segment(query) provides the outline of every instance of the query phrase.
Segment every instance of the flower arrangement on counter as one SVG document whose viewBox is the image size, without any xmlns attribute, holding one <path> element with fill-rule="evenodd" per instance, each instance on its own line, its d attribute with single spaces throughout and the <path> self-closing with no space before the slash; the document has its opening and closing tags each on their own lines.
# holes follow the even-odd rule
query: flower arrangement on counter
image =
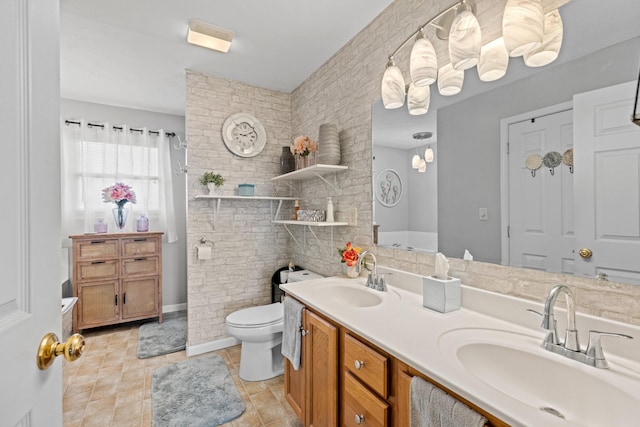
<svg viewBox="0 0 640 427">
<path fill-rule="evenodd" d="M 341 263 L 346 263 L 347 267 L 352 267 L 356 265 L 358 261 L 360 252 L 363 250 L 359 247 L 353 247 L 351 242 L 347 242 L 344 248 L 338 248 L 338 251 L 341 257 Z"/>
<path fill-rule="evenodd" d="M 316 142 L 312 140 L 307 136 L 299 136 L 294 139 L 294 143 L 290 146 L 290 150 L 293 155 L 305 157 L 312 153 L 317 151 L 318 147 Z"/>
<path fill-rule="evenodd" d="M 121 182 L 116 182 L 114 185 L 107 187 L 102 190 L 102 198 L 104 203 L 109 203 L 113 202 L 120 207 L 124 206 L 128 202 L 135 204 L 136 202 L 136 195 L 132 188 L 132 187 Z"/>
</svg>

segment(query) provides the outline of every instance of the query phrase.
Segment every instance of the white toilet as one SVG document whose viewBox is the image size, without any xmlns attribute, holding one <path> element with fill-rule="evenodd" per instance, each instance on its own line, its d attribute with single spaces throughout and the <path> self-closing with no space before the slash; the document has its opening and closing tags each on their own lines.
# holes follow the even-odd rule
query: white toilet
<svg viewBox="0 0 640 427">
<path fill-rule="evenodd" d="M 226 318 L 226 326 L 229 334 L 242 342 L 239 377 L 247 381 L 262 381 L 283 374 L 283 358 L 281 351 L 282 334 L 284 321 L 283 303 L 278 302 L 267 305 L 246 308 L 229 314 Z M 288 282 L 297 282 L 322 278 L 322 276 L 307 270 L 301 270 L 288 273 Z"/>
</svg>

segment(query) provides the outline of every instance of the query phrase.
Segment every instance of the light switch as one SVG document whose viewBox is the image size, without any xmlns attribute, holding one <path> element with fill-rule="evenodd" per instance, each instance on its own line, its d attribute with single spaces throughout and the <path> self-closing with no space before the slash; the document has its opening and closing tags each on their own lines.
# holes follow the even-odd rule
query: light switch
<svg viewBox="0 0 640 427">
<path fill-rule="evenodd" d="M 479 208 L 479 220 L 482 221 L 487 221 L 488 219 L 488 208 Z"/>
</svg>

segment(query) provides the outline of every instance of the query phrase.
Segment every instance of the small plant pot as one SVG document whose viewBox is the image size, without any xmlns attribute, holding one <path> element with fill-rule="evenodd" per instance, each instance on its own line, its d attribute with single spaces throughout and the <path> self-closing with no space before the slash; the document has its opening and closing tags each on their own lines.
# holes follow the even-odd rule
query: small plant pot
<svg viewBox="0 0 640 427">
<path fill-rule="evenodd" d="M 222 195 L 222 188 L 221 186 L 217 186 L 213 183 L 208 183 L 207 186 L 208 190 L 210 195 Z"/>
</svg>

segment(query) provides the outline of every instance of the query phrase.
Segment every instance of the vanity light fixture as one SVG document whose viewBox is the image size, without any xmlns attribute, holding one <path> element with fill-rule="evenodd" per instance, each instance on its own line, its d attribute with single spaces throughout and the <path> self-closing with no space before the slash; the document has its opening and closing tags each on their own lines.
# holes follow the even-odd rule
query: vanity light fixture
<svg viewBox="0 0 640 427">
<path fill-rule="evenodd" d="M 414 115 L 420 115 L 424 114 L 428 111 L 430 103 L 430 86 L 418 86 L 413 83 L 412 82 L 409 86 L 407 93 L 407 100 L 408 110 L 409 114 Z"/>
<path fill-rule="evenodd" d="M 451 96 L 461 92 L 464 80 L 464 71 L 476 65 L 480 80 L 487 82 L 497 80 L 505 75 L 510 57 L 524 56 L 526 66 L 537 67 L 546 65 L 557 58 L 562 42 L 563 29 L 561 17 L 557 9 L 544 15 L 541 0 L 507 0 L 502 16 L 502 36 L 482 46 L 482 30 L 476 15 L 476 0 L 461 0 L 441 12 L 421 26 L 389 55 L 386 69 L 383 76 L 381 89 L 384 108 L 395 109 L 403 106 L 405 94 L 408 94 L 408 109 L 411 114 L 425 114 L 429 107 L 422 108 L 416 88 L 431 85 L 437 81 L 439 93 L 444 96 Z M 426 31 L 430 26 L 434 28 L 438 39 L 447 40 L 448 58 L 449 62 L 440 64 L 432 42 L 427 38 Z M 411 80 L 409 85 L 405 85 L 405 81 L 402 71 L 394 62 L 394 57 L 413 40 L 410 56 L 409 69 Z M 494 11 L 484 11 L 496 14 L 500 12 Z"/>
<path fill-rule="evenodd" d="M 229 50 L 235 32 L 195 19 L 190 19 L 187 37 L 187 41 L 192 44 L 225 53 Z"/>
</svg>

